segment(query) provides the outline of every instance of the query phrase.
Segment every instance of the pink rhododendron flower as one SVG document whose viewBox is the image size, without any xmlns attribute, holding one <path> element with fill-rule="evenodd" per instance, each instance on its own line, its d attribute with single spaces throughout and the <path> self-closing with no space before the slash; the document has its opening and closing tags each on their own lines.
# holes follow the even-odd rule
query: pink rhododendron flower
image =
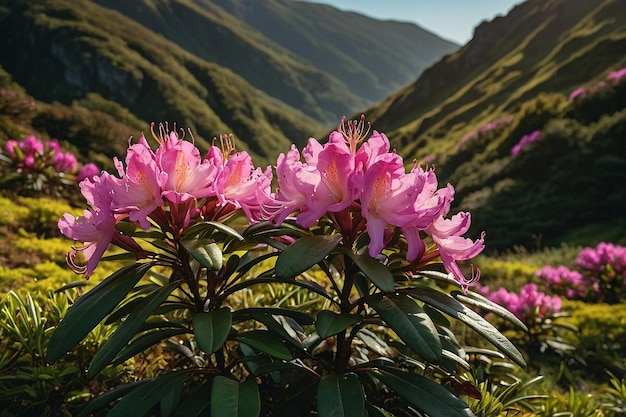
<svg viewBox="0 0 626 417">
<path fill-rule="evenodd" d="M 112 213 L 101 210 L 95 210 L 93 211 L 85 210 L 83 216 L 76 218 L 66 213 L 58 222 L 59 229 L 63 235 L 75 240 L 84 242 L 84 246 L 80 248 L 76 248 L 68 253 L 68 264 L 77 272 L 84 273 L 85 277 L 89 278 L 95 269 L 111 241 L 116 232 L 115 228 L 116 220 Z M 78 266 L 75 261 L 76 251 L 80 251 L 87 262 L 86 267 Z"/>
<path fill-rule="evenodd" d="M 112 207 L 115 213 L 128 213 L 130 221 L 137 221 L 144 230 L 148 230 L 150 226 L 148 215 L 158 207 L 163 205 L 161 194 L 163 185 L 167 180 L 167 174 L 160 171 L 155 160 L 155 156 L 142 134 L 139 143 L 130 146 L 126 157 L 126 170 L 120 160 L 115 159 L 115 164 L 121 178 L 112 177 L 111 182 Z"/>
<path fill-rule="evenodd" d="M 91 179 L 96 176 L 100 174 L 100 170 L 96 164 L 92 163 L 85 163 L 79 171 L 77 175 L 77 182 L 79 183 L 83 181 L 85 179 Z"/>
<path fill-rule="evenodd" d="M 214 183 L 217 176 L 218 170 L 212 161 L 206 160 L 202 161 L 199 150 L 191 142 L 180 139 L 173 131 L 168 140 L 157 149 L 155 159 L 164 179 L 163 190 L 163 196 L 170 201 L 184 201 L 190 198 L 205 198 L 214 194 Z"/>
</svg>

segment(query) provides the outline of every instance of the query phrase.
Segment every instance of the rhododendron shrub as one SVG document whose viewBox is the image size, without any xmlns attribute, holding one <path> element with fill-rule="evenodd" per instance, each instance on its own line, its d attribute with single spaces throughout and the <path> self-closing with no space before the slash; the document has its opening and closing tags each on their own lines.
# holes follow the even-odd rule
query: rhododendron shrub
<svg viewBox="0 0 626 417">
<path fill-rule="evenodd" d="M 113 258 L 132 261 L 77 300 L 51 337 L 46 358 L 53 363 L 80 342 L 91 329 L 104 320 L 116 329 L 92 359 L 88 374 L 94 376 L 111 364 L 118 364 L 153 346 L 169 340 L 187 355 L 178 357 L 157 378 L 120 387 L 91 402 L 79 415 L 86 415 L 113 402 L 112 415 L 144 415 L 160 405 L 183 415 L 191 409 L 209 411 L 211 416 L 308 415 L 386 415 L 400 409 L 404 415 L 472 416 L 460 394 L 478 395 L 461 376 L 468 370 L 467 356 L 445 315 L 470 327 L 518 364 L 524 366 L 524 358 L 509 340 L 477 312 L 476 308 L 519 323 L 512 313 L 471 290 L 481 272 L 460 264 L 484 250 L 484 234 L 475 240 L 466 236 L 472 220 L 469 213 L 450 214 L 455 191 L 450 183 L 440 188 L 434 171 L 414 164 L 407 169 L 401 156 L 391 150 L 386 135 L 369 129 L 363 118 L 356 121 L 343 121 L 324 144 L 312 138 L 302 151 L 294 146 L 279 156 L 274 167 L 256 168 L 247 152 L 235 152 L 231 136 L 221 136 L 221 146 L 213 145 L 205 154 L 195 147 L 192 137 L 161 126 L 153 147 L 144 135 L 130 144 L 125 160 L 115 160 L 116 173 L 103 172 L 86 177 L 79 185 L 88 206 L 81 217 L 66 214 L 57 222 L 62 233 L 77 242 L 67 256 L 71 269 L 90 277 L 112 244 L 123 250 Z M 249 305 L 240 294 L 262 294 L 265 289 L 293 285 L 315 302 L 296 309 L 260 303 Z"/>
<path fill-rule="evenodd" d="M 46 194 L 52 196 L 59 196 L 64 194 L 65 188 L 72 188 L 76 183 L 76 176 L 79 166 L 76 156 L 70 152 L 63 152 L 57 140 L 42 141 L 31 134 L 20 141 L 8 140 L 0 154 L 0 172 L 1 176 L 0 187 L 13 190 L 20 194 Z"/>
<path fill-rule="evenodd" d="M 555 267 L 547 265 L 538 270 L 536 274 L 538 278 L 542 279 L 550 289 L 569 298 L 595 302 L 604 302 L 612 304 L 622 301 L 626 293 L 626 247 L 605 242 L 601 242 L 595 247 L 586 247 L 579 252 L 575 261 L 576 269 L 572 270 L 562 265 Z"/>
<path fill-rule="evenodd" d="M 532 282 L 524 285 L 516 292 L 500 288 L 491 292 L 488 286 L 480 287 L 479 291 L 489 300 L 499 305 L 505 306 L 510 311 L 528 328 L 523 330 L 510 321 L 505 321 L 497 317 L 491 317 L 492 321 L 495 319 L 498 328 L 507 330 L 510 338 L 518 345 L 523 347 L 531 365 L 539 368 L 546 365 L 552 359 L 560 363 L 564 357 L 574 351 L 575 347 L 564 342 L 566 333 L 570 333 L 578 331 L 575 327 L 564 322 L 560 319 L 569 316 L 562 310 L 562 299 L 558 296 L 553 296 L 539 290 L 538 286 Z"/>
</svg>

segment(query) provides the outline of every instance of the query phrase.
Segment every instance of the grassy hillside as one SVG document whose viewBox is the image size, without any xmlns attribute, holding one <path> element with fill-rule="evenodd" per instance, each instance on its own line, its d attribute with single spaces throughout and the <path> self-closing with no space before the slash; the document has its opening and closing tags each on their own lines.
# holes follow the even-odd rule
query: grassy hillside
<svg viewBox="0 0 626 417">
<path fill-rule="evenodd" d="M 502 249 L 516 245 L 559 245 L 562 241 L 586 245 L 604 238 L 623 238 L 626 227 L 619 212 L 626 200 L 620 185 L 625 182 L 623 152 L 624 112 L 624 90 L 605 79 L 607 75 L 626 66 L 626 9 L 620 1 L 583 2 L 571 0 L 531 0 L 514 8 L 509 15 L 478 26 L 471 42 L 428 69 L 418 80 L 366 111 L 375 128 L 386 132 L 399 152 L 407 156 L 434 162 L 440 179 L 455 184 L 457 209 L 472 209 L 476 230 L 486 230 L 490 249 Z M 611 87 L 586 97 L 593 105 L 570 101 L 567 96 L 582 84 L 592 89 L 599 82 Z M 541 139 L 516 158 L 511 155 L 512 148 L 525 136 L 539 130 Z M 597 201 L 607 201 L 599 208 Z"/>
<path fill-rule="evenodd" d="M 364 98 L 369 102 L 378 101 L 414 80 L 421 72 L 445 54 L 457 50 L 460 46 L 443 39 L 413 24 L 391 21 L 380 21 L 354 13 L 341 11 L 328 5 L 288 0 L 251 1 L 239 0 L 212 0 L 217 4 L 241 20 L 256 28 L 268 38 L 304 59 L 308 65 L 329 73 L 346 85 L 352 93 Z M 193 0 L 198 4 L 209 4 L 208 0 Z"/>
</svg>

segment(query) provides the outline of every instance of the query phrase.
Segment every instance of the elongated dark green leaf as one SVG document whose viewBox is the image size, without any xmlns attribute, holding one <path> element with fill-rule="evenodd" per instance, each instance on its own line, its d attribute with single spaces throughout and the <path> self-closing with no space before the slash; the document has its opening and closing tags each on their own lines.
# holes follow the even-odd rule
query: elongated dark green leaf
<svg viewBox="0 0 626 417">
<path fill-rule="evenodd" d="M 378 294 L 368 297 L 368 302 L 380 315 L 385 322 L 411 349 L 425 360 L 435 364 L 440 362 L 442 353 L 442 347 L 436 327 L 430 318 L 418 304 L 408 296 L 401 294 Z"/>
<path fill-rule="evenodd" d="M 213 311 L 196 314 L 192 319 L 193 329 L 199 347 L 206 353 L 210 354 L 215 352 L 221 348 L 228 336 L 232 323 L 232 314 L 229 308 L 223 307 Z"/>
<path fill-rule="evenodd" d="M 183 399 L 171 417 L 197 417 L 210 405 L 211 391 L 211 383 L 206 382 L 193 390 L 187 397 Z"/>
<path fill-rule="evenodd" d="M 294 277 L 306 271 L 321 261 L 336 248 L 341 239 L 341 236 L 335 235 L 315 235 L 302 237 L 284 249 L 277 259 L 275 269 L 277 277 L 285 279 Z"/>
<path fill-rule="evenodd" d="M 138 387 L 151 381 L 152 380 L 139 380 L 115 388 L 102 394 L 90 401 L 75 417 L 87 417 L 91 415 L 95 412 L 105 407 L 113 401 L 125 395 L 131 391 L 138 388 Z"/>
<path fill-rule="evenodd" d="M 340 375 L 329 375 L 325 376 L 320 380 L 317 391 L 317 409 L 319 417 L 366 417 L 367 413 L 365 407 L 365 402 L 363 388 L 356 374 L 351 373 Z"/>
<path fill-rule="evenodd" d="M 213 221 L 206 221 L 204 222 L 197 223 L 190 227 L 186 229 L 183 236 L 185 239 L 190 238 L 197 236 L 201 238 L 209 237 L 213 232 L 218 231 L 235 238 L 238 240 L 242 240 L 245 238 L 234 229 L 222 223 Z"/>
<path fill-rule="evenodd" d="M 479 294 L 472 292 L 465 294 L 459 291 L 453 291 L 452 294 L 456 299 L 464 303 L 480 308 L 497 315 L 511 322 L 524 331 L 528 331 L 527 326 L 512 313 L 503 306 L 501 306 L 491 301 Z"/>
<path fill-rule="evenodd" d="M 387 368 L 383 370 L 370 371 L 374 376 L 402 397 L 417 409 L 431 416 L 462 417 L 474 417 L 467 404 L 453 394 L 444 387 L 433 381 L 418 374 L 406 372 L 393 368 Z"/>
<path fill-rule="evenodd" d="M 124 346 L 132 339 L 144 323 L 147 318 L 169 295 L 180 283 L 178 282 L 173 282 L 149 295 L 144 298 L 142 303 L 136 306 L 136 308 L 130 313 L 128 317 L 102 346 L 94 356 L 87 371 L 90 378 L 96 375 L 116 357 Z"/>
<path fill-rule="evenodd" d="M 166 395 L 177 387 L 183 384 L 188 375 L 188 371 L 174 371 L 157 377 L 149 382 L 135 389 L 123 398 L 108 412 L 107 417 L 123 417 L 134 416 L 138 417 L 146 415 L 154 405 L 158 404 Z"/>
<path fill-rule="evenodd" d="M 46 356 L 47 362 L 52 363 L 56 361 L 76 345 L 114 309 L 152 266 L 152 262 L 127 266 L 114 273 L 77 300 L 75 304 L 70 308 L 53 333 L 49 340 Z"/>
<path fill-rule="evenodd" d="M 395 281 L 391 272 L 387 267 L 368 255 L 357 255 L 349 251 L 349 256 L 368 279 L 371 282 L 383 292 L 393 292 L 395 288 Z"/>
<path fill-rule="evenodd" d="M 177 328 L 167 328 L 143 334 L 123 348 L 115 357 L 111 363 L 115 365 L 122 363 L 157 343 L 165 339 L 189 332 L 187 329 Z"/>
<path fill-rule="evenodd" d="M 326 290 L 320 285 L 314 281 L 310 281 L 294 279 L 290 279 L 287 281 L 280 281 L 305 288 L 330 300 L 333 300 L 332 296 L 326 292 Z M 270 283 L 275 283 L 278 281 L 274 278 L 256 278 L 246 280 L 229 288 L 223 293 L 226 295 L 232 294 L 236 292 L 254 285 Z"/>
<path fill-rule="evenodd" d="M 54 293 L 60 293 L 70 289 L 79 287 L 83 287 L 88 285 L 88 283 L 84 281 L 76 281 L 69 283 L 55 290 L 54 289 Z"/>
<path fill-rule="evenodd" d="M 266 312 L 261 311 L 262 309 L 251 311 L 252 318 L 264 324 L 268 330 L 277 334 L 279 338 L 284 339 L 299 349 L 303 349 L 302 344 L 295 330 L 283 319 L 281 324 L 277 318 L 282 318 L 279 316 L 275 316 Z"/>
<path fill-rule="evenodd" d="M 301 325 L 309 325 L 314 323 L 314 319 L 309 315 L 301 311 L 283 308 L 273 307 L 252 307 L 244 309 L 236 310 L 233 314 L 233 320 L 243 321 L 255 317 L 259 314 L 276 315 L 289 317 L 293 319 Z"/>
<path fill-rule="evenodd" d="M 353 314 L 340 314 L 327 310 L 322 310 L 317 314 L 316 329 L 320 337 L 325 338 L 335 335 L 355 324 L 360 322 L 363 318 L 359 315 Z"/>
<path fill-rule="evenodd" d="M 430 288 L 424 287 L 410 290 L 410 295 L 462 322 L 483 336 L 506 355 L 516 363 L 522 367 L 526 366 L 525 360 L 517 348 L 491 324 L 481 316 L 452 297 Z"/>
<path fill-rule="evenodd" d="M 247 344 L 260 351 L 276 358 L 287 360 L 292 360 L 293 356 L 289 350 L 281 341 L 277 339 L 275 335 L 265 330 L 253 330 L 240 334 L 236 339 L 241 342 Z"/>
<path fill-rule="evenodd" d="M 257 384 L 253 379 L 242 383 L 220 375 L 215 377 L 212 384 L 210 409 L 212 417 L 258 417 L 260 413 L 260 397 Z"/>
</svg>

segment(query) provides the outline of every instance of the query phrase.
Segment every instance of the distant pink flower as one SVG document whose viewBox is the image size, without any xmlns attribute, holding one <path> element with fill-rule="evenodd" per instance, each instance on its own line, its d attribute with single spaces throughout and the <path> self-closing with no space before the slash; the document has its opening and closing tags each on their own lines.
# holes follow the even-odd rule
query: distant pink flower
<svg viewBox="0 0 626 417">
<path fill-rule="evenodd" d="M 505 307 L 521 320 L 527 323 L 531 323 L 535 317 L 544 318 L 552 316 L 560 311 L 562 307 L 562 300 L 558 296 L 552 297 L 542 292 L 539 292 L 535 284 L 530 283 L 521 287 L 519 293 L 510 292 L 502 288 L 488 295 L 487 298 L 496 303 Z"/>
<path fill-rule="evenodd" d="M 61 151 L 55 153 L 52 160 L 53 168 L 58 172 L 72 172 L 76 170 L 78 166 L 77 160 L 73 153 L 67 152 L 59 152 Z"/>
<path fill-rule="evenodd" d="M 586 91 L 585 87 L 579 87 L 570 93 L 569 98 L 570 101 L 574 101 L 576 100 L 584 97 L 586 93 Z"/>
<path fill-rule="evenodd" d="M 79 171 L 77 175 L 77 182 L 79 183 L 83 181 L 85 179 L 91 179 L 96 176 L 100 174 L 100 170 L 96 164 L 92 163 L 85 163 Z"/>
<path fill-rule="evenodd" d="M 540 139 L 541 135 L 541 131 L 538 130 L 523 136 L 517 144 L 512 148 L 511 152 L 511 156 L 515 157 L 521 150 L 525 148 L 530 144 L 535 142 Z"/>
<path fill-rule="evenodd" d="M 611 81 L 614 85 L 616 85 L 620 83 L 625 79 L 626 79 L 626 68 L 622 68 L 622 69 L 615 71 L 610 72 L 607 76 L 607 80 Z"/>
</svg>

